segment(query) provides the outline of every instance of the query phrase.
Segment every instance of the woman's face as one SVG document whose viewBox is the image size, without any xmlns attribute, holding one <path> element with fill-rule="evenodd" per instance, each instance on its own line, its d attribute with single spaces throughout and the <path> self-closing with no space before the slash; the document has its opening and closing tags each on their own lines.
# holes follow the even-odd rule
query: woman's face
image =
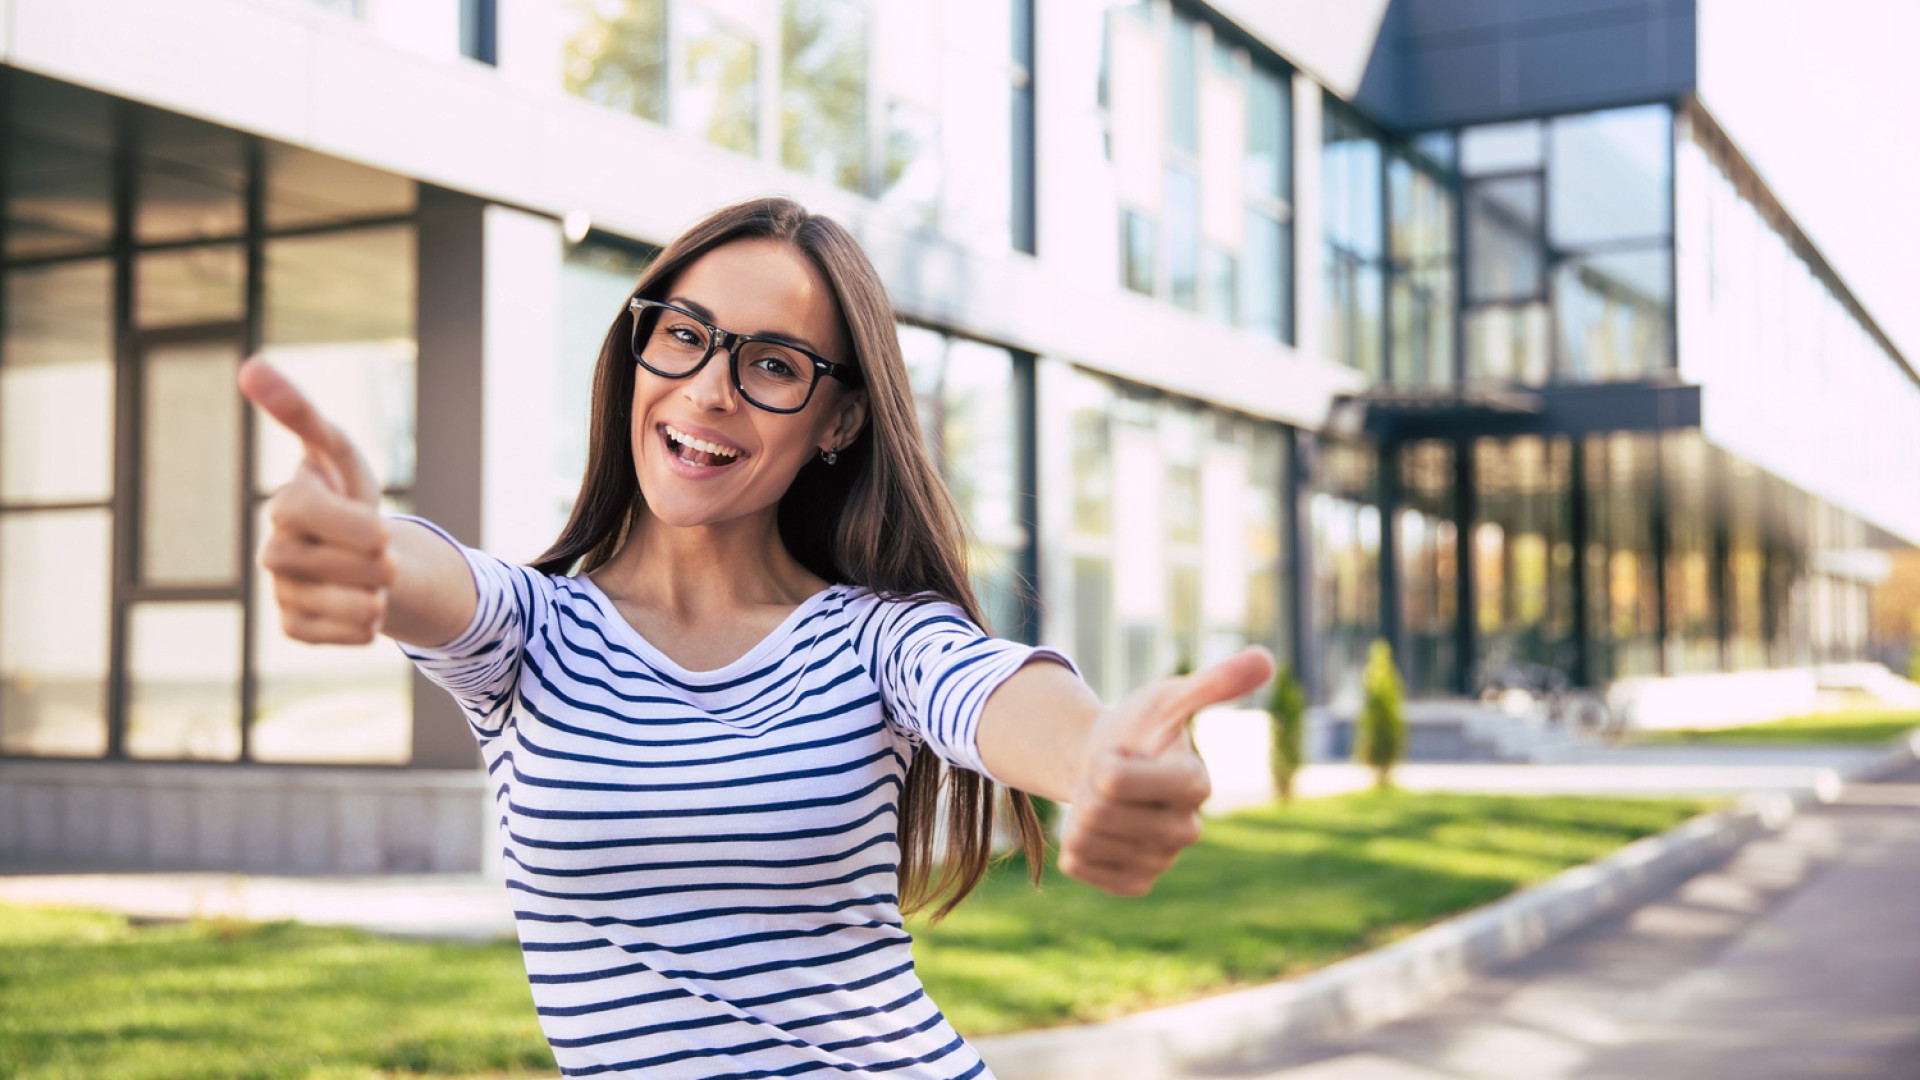
<svg viewBox="0 0 1920 1080">
<path fill-rule="evenodd" d="M 717 351 L 693 376 L 670 380 L 635 364 L 632 440 L 638 484 L 651 514 L 666 524 L 683 527 L 720 524 L 770 510 L 786 492 L 800 468 L 828 448 L 843 448 L 858 432 L 865 415 L 864 395 L 831 378 L 821 377 L 806 408 L 791 414 L 770 413 L 744 400 L 733 384 L 726 352 Z M 823 275 L 805 255 L 781 241 L 739 240 L 711 250 L 680 272 L 666 300 L 731 333 L 782 336 L 837 364 L 854 361 L 837 303 Z"/>
</svg>

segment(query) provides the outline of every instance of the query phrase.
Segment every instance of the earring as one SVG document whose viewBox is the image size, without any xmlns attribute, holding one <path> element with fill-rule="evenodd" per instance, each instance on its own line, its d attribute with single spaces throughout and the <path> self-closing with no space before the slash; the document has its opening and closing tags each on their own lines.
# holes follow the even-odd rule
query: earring
<svg viewBox="0 0 1920 1080">
<path fill-rule="evenodd" d="M 838 454 L 837 449 L 831 448 L 826 448 L 821 451 L 820 458 L 829 466 L 836 464 L 838 459 Z"/>
</svg>

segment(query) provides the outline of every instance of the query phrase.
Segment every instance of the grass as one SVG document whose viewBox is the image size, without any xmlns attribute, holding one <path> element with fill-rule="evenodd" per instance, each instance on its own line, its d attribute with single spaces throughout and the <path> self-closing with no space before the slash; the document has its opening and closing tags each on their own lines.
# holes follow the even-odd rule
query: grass
<svg viewBox="0 0 1920 1080">
<path fill-rule="evenodd" d="M 1478 906 L 1676 824 L 1705 807 L 1697 799 L 1637 800 L 1579 797 L 1535 798 L 1386 791 L 1310 800 L 1210 821 L 1204 841 L 1187 852 L 1144 901 L 1121 900 L 1063 878 L 1050 868 L 1040 894 L 1032 893 L 1016 866 L 1004 866 L 946 921 L 915 931 L 922 980 L 962 1033 L 972 1036 L 1111 1018 L 1131 1011 L 1297 974 L 1406 935 L 1441 918 Z"/>
<path fill-rule="evenodd" d="M 139 925 L 113 914 L 0 906 L 0 1079 L 25 1080 L 340 1080 L 412 1075 L 521 1077 L 555 1075 L 551 1056 L 538 1030 L 517 945 L 399 942 L 348 929 L 273 923 L 208 922 Z"/>
<path fill-rule="evenodd" d="M 1631 732 L 1629 740 L 1638 744 L 1756 743 L 1825 743 L 1870 744 L 1884 743 L 1920 725 L 1920 711 L 1853 708 L 1787 718 L 1763 723 L 1718 729 L 1676 729 Z"/>
<path fill-rule="evenodd" d="M 1699 801 L 1500 797 L 1387 791 L 1308 801 L 1213 820 L 1205 837 L 1144 900 L 1119 900 L 1050 873 L 1035 895 L 1016 866 L 1003 866 L 948 921 L 914 928 L 922 978 L 960 1030 L 970 1036 L 1096 1019 L 1304 971 L 1380 944 L 1675 824 L 1703 808 Z M 556 1073 L 537 1028 L 516 946 L 395 941 L 341 928 L 223 922 L 137 925 L 115 915 L 0 906 L 0 1080 L 336 1080 L 425 1076 L 499 1079 Z"/>
</svg>

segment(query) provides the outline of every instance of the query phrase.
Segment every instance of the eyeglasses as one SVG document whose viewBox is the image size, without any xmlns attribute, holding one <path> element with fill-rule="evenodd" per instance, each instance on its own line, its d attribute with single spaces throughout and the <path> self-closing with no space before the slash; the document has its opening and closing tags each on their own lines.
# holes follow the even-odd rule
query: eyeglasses
<svg viewBox="0 0 1920 1080">
<path fill-rule="evenodd" d="M 832 376 L 853 389 L 862 385 L 858 370 L 847 364 L 832 362 L 782 339 L 738 334 L 723 330 L 676 305 L 635 297 L 628 302 L 632 320 L 632 349 L 636 362 L 654 374 L 671 379 L 689 378 L 700 370 L 719 348 L 728 352 L 732 384 L 746 401 L 767 412 L 795 413 L 805 408 L 822 376 Z"/>
</svg>

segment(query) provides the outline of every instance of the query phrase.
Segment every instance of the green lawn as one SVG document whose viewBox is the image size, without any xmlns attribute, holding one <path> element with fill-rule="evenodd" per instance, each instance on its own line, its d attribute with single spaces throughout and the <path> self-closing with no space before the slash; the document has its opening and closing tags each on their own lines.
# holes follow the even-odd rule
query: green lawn
<svg viewBox="0 0 1920 1080">
<path fill-rule="evenodd" d="M 362 1080 L 378 1076 L 553 1076 L 552 1057 L 538 1031 L 517 946 L 400 942 L 340 928 L 217 922 L 138 926 L 114 915 L 0 906 L 0 1077 L 9 1080 Z"/>
<path fill-rule="evenodd" d="M 959 1028 L 969 1036 L 1094 1019 L 1307 970 L 1394 938 L 1675 824 L 1703 808 L 1699 801 L 1505 797 L 1389 792 L 1344 796 L 1219 818 L 1147 899 L 1118 900 L 1049 873 L 1043 892 L 1035 896 L 1014 867 L 1004 867 L 944 924 L 915 928 L 923 978 Z M 515 946 L 393 941 L 338 928 L 223 923 L 132 925 L 118 916 L 0 906 L 0 1080 L 335 1080 L 415 1076 L 500 1077 L 553 1075 Z"/>
<path fill-rule="evenodd" d="M 1702 743 L 1884 743 L 1920 725 L 1920 711 L 1854 708 L 1794 717 L 1763 723 L 1718 729 L 1679 729 L 1632 732 L 1628 742 L 1645 744 Z"/>
<path fill-rule="evenodd" d="M 942 924 L 917 929 L 916 955 L 928 990 L 964 1034 L 976 1036 L 1036 1027 L 1108 1019 L 1127 1012 L 1296 974 L 1387 942 L 1679 823 L 1708 805 L 1689 799 L 1638 800 L 1579 797 L 1516 797 L 1388 791 L 1310 800 L 1211 820 L 1204 837 L 1142 901 L 1114 898 L 1049 871 L 1041 893 L 1034 894 L 1014 867 L 1005 867 Z"/>
</svg>

